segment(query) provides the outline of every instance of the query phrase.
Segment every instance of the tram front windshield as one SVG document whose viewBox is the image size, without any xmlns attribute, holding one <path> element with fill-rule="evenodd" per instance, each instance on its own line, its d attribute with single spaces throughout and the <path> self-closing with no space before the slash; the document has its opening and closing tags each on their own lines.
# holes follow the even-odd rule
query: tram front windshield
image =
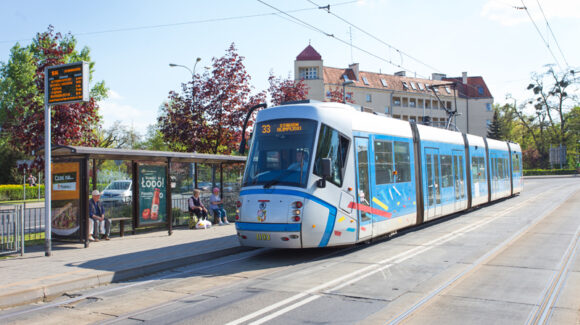
<svg viewBox="0 0 580 325">
<path fill-rule="evenodd" d="M 275 185 L 306 187 L 309 172 L 312 158 L 312 148 L 316 132 L 317 122 L 312 120 L 304 119 L 278 119 L 258 123 L 254 131 L 250 153 L 244 176 L 243 186 L 263 185 L 265 189 Z"/>
</svg>

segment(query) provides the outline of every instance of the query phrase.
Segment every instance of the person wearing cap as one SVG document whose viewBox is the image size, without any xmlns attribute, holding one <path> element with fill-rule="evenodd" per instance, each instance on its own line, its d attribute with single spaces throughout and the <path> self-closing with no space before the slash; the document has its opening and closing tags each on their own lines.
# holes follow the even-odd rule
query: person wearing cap
<svg viewBox="0 0 580 325">
<path fill-rule="evenodd" d="M 223 202 L 219 195 L 219 188 L 215 187 L 213 190 L 213 194 L 210 197 L 210 208 L 214 215 L 214 224 L 224 225 L 225 224 L 229 224 L 226 211 L 223 207 Z"/>
<path fill-rule="evenodd" d="M 90 218 L 89 241 L 99 241 L 100 224 L 104 223 L 105 228 L 105 232 L 102 236 L 102 239 L 109 240 L 110 230 L 110 220 L 104 216 L 105 212 L 104 208 L 100 199 L 100 193 L 97 189 L 92 192 L 92 197 L 89 201 L 89 214 Z"/>
</svg>

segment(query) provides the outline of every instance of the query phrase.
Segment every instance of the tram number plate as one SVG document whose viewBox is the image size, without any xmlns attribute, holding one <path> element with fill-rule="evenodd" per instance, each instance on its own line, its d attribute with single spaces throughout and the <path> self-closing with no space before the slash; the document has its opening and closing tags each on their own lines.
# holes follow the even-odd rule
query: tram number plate
<svg viewBox="0 0 580 325">
<path fill-rule="evenodd" d="M 256 234 L 257 240 L 269 241 L 270 239 L 270 234 L 264 233 L 258 233 Z"/>
</svg>

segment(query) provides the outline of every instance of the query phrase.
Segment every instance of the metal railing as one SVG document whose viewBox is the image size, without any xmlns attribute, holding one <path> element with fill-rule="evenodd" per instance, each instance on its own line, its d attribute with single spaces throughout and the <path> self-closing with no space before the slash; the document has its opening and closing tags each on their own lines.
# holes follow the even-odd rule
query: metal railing
<svg viewBox="0 0 580 325">
<path fill-rule="evenodd" d="M 24 241 L 22 212 L 22 209 L 13 208 L 11 209 L 6 209 L 0 210 L 0 255 L 13 254 L 18 253 L 23 254 Z"/>
</svg>

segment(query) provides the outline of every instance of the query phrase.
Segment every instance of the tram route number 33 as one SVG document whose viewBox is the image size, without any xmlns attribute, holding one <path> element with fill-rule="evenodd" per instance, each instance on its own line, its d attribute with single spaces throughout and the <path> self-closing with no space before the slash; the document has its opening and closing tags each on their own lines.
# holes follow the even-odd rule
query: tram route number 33
<svg viewBox="0 0 580 325">
<path fill-rule="evenodd" d="M 256 236 L 257 240 L 269 241 L 270 239 L 270 234 L 264 233 L 257 233 Z"/>
</svg>

